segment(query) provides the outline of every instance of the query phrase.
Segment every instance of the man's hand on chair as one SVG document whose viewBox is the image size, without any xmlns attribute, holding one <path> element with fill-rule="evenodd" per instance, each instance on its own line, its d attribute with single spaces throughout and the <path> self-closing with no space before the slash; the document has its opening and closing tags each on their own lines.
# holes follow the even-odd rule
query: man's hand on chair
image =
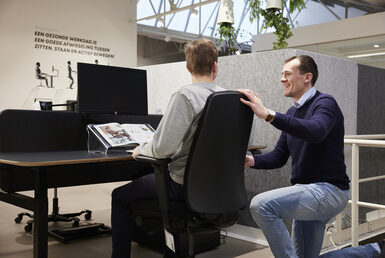
<svg viewBox="0 0 385 258">
<path fill-rule="evenodd" d="M 246 155 L 244 166 L 244 168 L 254 167 L 253 166 L 255 165 L 254 161 L 254 157 L 250 155 Z"/>
</svg>

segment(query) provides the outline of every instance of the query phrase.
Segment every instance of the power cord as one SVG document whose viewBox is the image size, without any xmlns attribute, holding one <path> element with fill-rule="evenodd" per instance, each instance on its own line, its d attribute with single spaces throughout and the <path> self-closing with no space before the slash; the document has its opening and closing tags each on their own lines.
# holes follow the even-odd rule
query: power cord
<svg viewBox="0 0 385 258">
<path fill-rule="evenodd" d="M 220 239 L 220 244 L 224 244 L 226 243 L 226 239 L 228 234 L 228 231 L 224 229 L 220 229 L 222 230 L 220 231 L 224 233 L 224 235 L 221 234 Z"/>
<path fill-rule="evenodd" d="M 340 249 L 334 242 L 332 238 L 332 234 L 333 234 L 332 230 L 336 231 L 335 230 L 335 227 L 332 225 L 331 225 L 327 228 L 326 233 L 329 238 L 329 239 L 332 244 L 336 249 Z"/>
</svg>

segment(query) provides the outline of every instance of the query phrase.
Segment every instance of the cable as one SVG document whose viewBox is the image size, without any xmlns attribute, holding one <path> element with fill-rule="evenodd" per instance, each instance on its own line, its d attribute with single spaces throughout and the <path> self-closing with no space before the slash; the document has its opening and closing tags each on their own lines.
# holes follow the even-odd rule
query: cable
<svg viewBox="0 0 385 258">
<path fill-rule="evenodd" d="M 333 232 L 331 231 L 329 231 L 329 229 L 333 229 L 335 230 L 334 226 L 332 225 L 328 227 L 326 231 L 327 236 L 328 236 L 330 241 L 332 244 L 336 249 L 340 249 L 334 242 L 332 238 L 332 236 Z"/>
<path fill-rule="evenodd" d="M 220 244 L 225 244 L 226 243 L 226 239 L 228 234 L 228 231 L 224 229 L 221 229 L 222 232 L 226 234 L 224 235 L 221 234 L 220 240 Z"/>
</svg>

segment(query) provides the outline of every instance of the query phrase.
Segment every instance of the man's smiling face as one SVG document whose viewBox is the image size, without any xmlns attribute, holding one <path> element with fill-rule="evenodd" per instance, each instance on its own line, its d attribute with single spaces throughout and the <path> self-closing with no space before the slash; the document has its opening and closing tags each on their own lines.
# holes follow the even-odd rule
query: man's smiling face
<svg viewBox="0 0 385 258">
<path fill-rule="evenodd" d="M 284 96 L 293 98 L 296 103 L 302 96 L 311 86 L 311 77 L 309 82 L 309 74 L 312 77 L 310 73 L 301 74 L 299 68 L 300 62 L 298 59 L 294 59 L 284 64 L 282 72 L 281 82 L 284 87 Z"/>
</svg>

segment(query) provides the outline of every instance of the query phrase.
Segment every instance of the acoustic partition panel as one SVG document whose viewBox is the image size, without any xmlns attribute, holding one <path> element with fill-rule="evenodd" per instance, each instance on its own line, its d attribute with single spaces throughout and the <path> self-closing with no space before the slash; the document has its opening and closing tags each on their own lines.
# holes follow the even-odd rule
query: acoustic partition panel
<svg viewBox="0 0 385 258">
<path fill-rule="evenodd" d="M 215 82 L 226 89 L 233 90 L 240 88 L 252 89 L 259 94 L 265 106 L 275 111 L 283 113 L 290 107 L 292 100 L 283 95 L 283 87 L 280 81 L 282 68 L 285 60 L 291 56 L 306 54 L 312 56 L 318 65 L 319 76 L 314 88 L 320 91 L 334 96 L 340 106 L 344 116 L 345 134 L 384 133 L 385 114 L 384 109 L 385 83 L 385 71 L 381 69 L 359 65 L 353 61 L 295 49 L 285 49 L 222 57 L 218 59 L 219 72 Z M 150 112 L 164 111 L 172 93 L 187 84 L 192 83 L 184 62 L 141 67 L 147 70 L 148 77 L 149 107 Z M 246 188 L 249 199 L 259 193 L 269 190 L 290 185 L 291 163 L 290 158 L 288 163 L 280 169 L 266 170 L 245 169 L 245 180 Z M 250 145 L 266 145 L 265 153 L 273 149 L 280 135 L 280 131 L 262 119 L 254 119 L 250 140 Z M 363 149 L 361 154 L 375 158 L 367 161 L 360 161 L 360 173 L 362 178 L 381 172 L 375 169 L 385 158 L 382 152 L 375 155 L 368 151 Z M 374 182 L 372 187 L 365 187 L 364 201 L 372 198 L 378 194 L 384 194 L 384 189 Z M 239 220 L 240 225 L 256 226 L 247 208 Z M 345 147 L 345 161 L 349 175 L 351 172 L 351 147 Z"/>
</svg>

